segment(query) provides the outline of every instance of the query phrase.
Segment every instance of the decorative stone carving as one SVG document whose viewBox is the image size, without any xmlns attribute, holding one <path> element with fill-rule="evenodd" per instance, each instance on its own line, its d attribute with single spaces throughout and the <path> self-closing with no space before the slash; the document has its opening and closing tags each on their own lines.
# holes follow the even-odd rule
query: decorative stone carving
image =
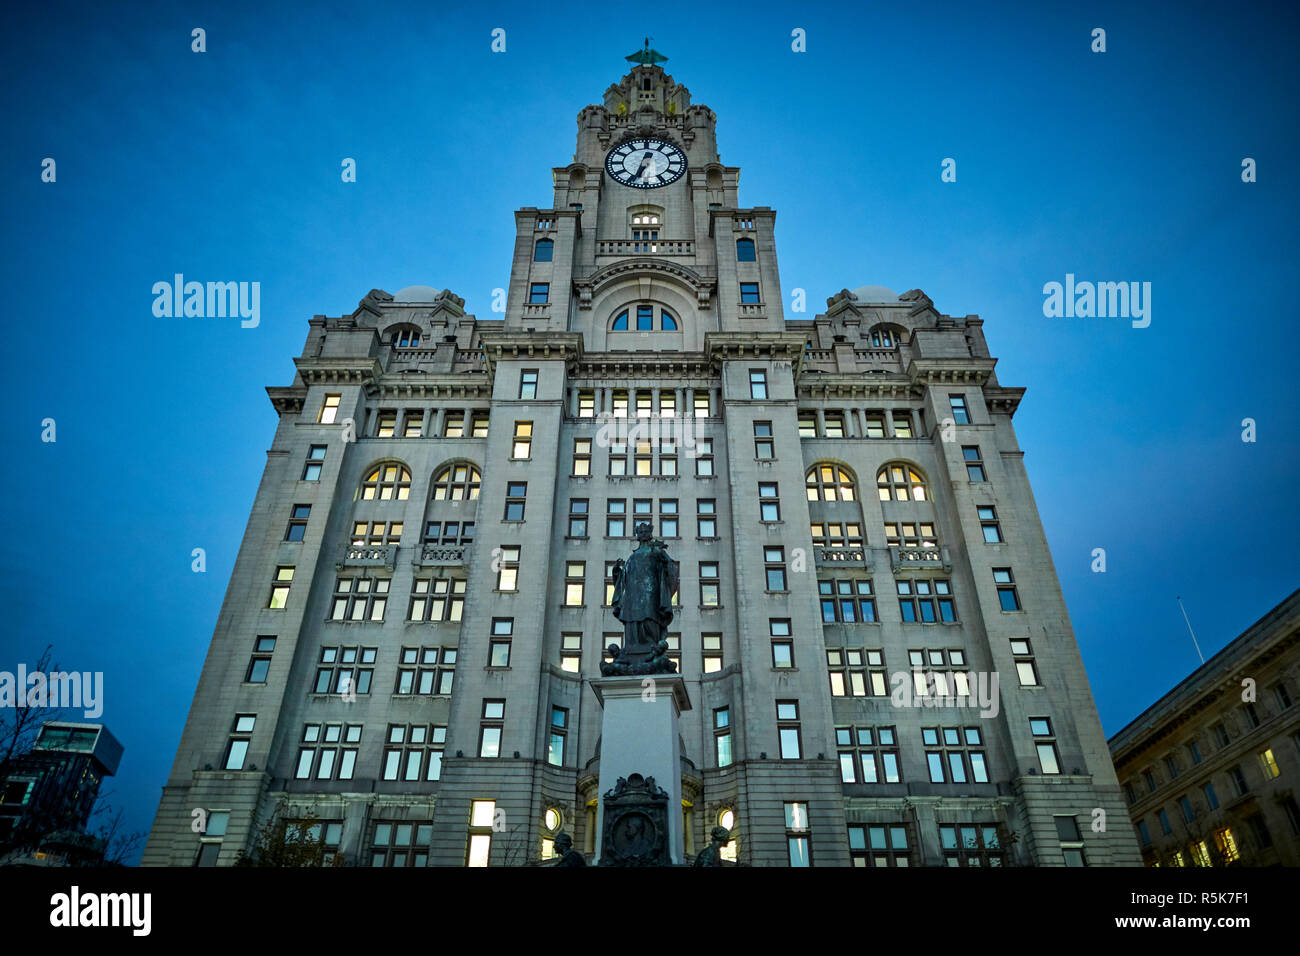
<svg viewBox="0 0 1300 956">
<path fill-rule="evenodd" d="M 614 787 L 603 795 L 604 807 L 600 866 L 671 866 L 668 844 L 668 811 L 669 795 L 650 778 L 634 773 L 627 778 L 619 777 Z"/>
</svg>

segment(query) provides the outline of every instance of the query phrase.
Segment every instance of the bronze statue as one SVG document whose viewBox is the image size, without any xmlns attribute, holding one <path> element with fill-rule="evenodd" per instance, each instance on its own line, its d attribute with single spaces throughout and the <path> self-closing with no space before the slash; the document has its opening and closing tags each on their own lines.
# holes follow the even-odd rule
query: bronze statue
<svg viewBox="0 0 1300 956">
<path fill-rule="evenodd" d="M 554 843 L 554 851 L 557 858 L 552 866 L 573 867 L 583 867 L 587 865 L 583 854 L 573 849 L 572 837 L 567 833 L 562 831 L 556 835 Z"/>
<path fill-rule="evenodd" d="M 679 587 L 679 564 L 669 557 L 664 542 L 652 538 L 651 526 L 644 522 L 635 527 L 639 546 L 624 564 L 622 558 L 615 562 L 612 575 L 614 583 L 613 604 L 614 616 L 624 624 L 624 641 L 622 649 L 612 644 L 608 650 L 614 659 L 600 665 L 604 676 L 636 674 L 675 673 L 676 665 L 667 655 L 668 647 L 666 636 L 674 614 L 673 599 Z"/>
<path fill-rule="evenodd" d="M 711 832 L 711 841 L 708 847 L 700 851 L 695 860 L 694 866 L 701 867 L 719 867 L 723 865 L 721 851 L 730 841 L 730 834 L 727 828 L 720 826 L 715 826 Z"/>
</svg>

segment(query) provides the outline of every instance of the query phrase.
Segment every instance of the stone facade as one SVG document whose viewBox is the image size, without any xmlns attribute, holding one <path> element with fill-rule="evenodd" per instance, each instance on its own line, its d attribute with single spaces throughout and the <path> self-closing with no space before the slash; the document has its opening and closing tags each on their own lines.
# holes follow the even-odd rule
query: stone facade
<svg viewBox="0 0 1300 956">
<path fill-rule="evenodd" d="M 217 863 L 229 864 L 278 800 L 320 816 L 326 842 L 352 864 L 537 863 L 561 827 L 589 854 L 594 849 L 601 711 L 591 687 L 605 646 L 622 635 L 606 596 L 610 563 L 631 553 L 635 522 L 649 519 L 682 570 L 673 641 L 691 706 L 679 719 L 685 852 L 695 854 L 722 818 L 736 837 L 727 853 L 748 865 L 1138 864 L 1131 828 L 1092 831 L 1095 807 L 1122 819 L 1124 807 L 1011 422 L 1024 390 L 999 384 L 978 317 L 943 315 L 922 291 L 842 290 L 813 318 L 784 310 L 771 208 L 739 205 L 739 169 L 719 162 L 713 113 L 657 66 L 638 66 L 580 114 L 574 162 L 555 169 L 552 206 L 516 211 L 517 236 L 503 321 L 478 320 L 453 293 L 422 287 L 368 294 L 350 315 L 313 317 L 292 385 L 267 389 L 281 420 L 144 860 L 147 866 L 195 861 L 194 808 L 230 812 Z M 686 174 L 659 189 L 624 186 L 605 172 L 605 155 L 626 140 L 671 142 L 688 157 Z M 994 708 L 898 706 L 918 681 L 928 701 L 962 687 L 1001 678 Z"/>
<path fill-rule="evenodd" d="M 1300 803 L 1295 792 L 1300 783 L 1300 614 L 1300 591 L 1295 592 L 1111 738 L 1110 745 L 1146 866 L 1300 866 Z"/>
</svg>

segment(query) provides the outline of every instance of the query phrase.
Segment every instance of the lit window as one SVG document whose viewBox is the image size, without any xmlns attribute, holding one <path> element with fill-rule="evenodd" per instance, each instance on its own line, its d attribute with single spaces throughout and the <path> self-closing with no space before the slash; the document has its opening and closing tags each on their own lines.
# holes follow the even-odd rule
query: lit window
<svg viewBox="0 0 1300 956">
<path fill-rule="evenodd" d="M 386 462 L 379 465 L 366 475 L 362 483 L 361 496 L 363 500 L 408 500 L 411 482 L 411 474 L 405 466 L 395 462 Z"/>
<path fill-rule="evenodd" d="M 330 424 L 335 423 L 337 419 L 337 415 L 341 400 L 341 394 L 327 394 L 324 398 L 318 417 L 318 422 L 324 424 Z"/>
<path fill-rule="evenodd" d="M 277 567 L 268 602 L 267 609 L 284 609 L 286 604 L 294 574 L 294 567 Z"/>
<path fill-rule="evenodd" d="M 808 501 L 856 501 L 856 479 L 848 469 L 838 465 L 822 462 L 813 465 L 806 473 L 806 496 Z"/>
<path fill-rule="evenodd" d="M 522 459 L 529 459 L 531 455 L 531 446 L 533 426 L 533 422 L 515 422 L 514 429 L 514 439 L 512 449 L 512 457 L 517 460 Z"/>
<path fill-rule="evenodd" d="M 500 550 L 500 563 L 498 573 L 497 591 L 516 591 L 520 554 L 521 550 L 519 546 L 502 546 Z"/>
<path fill-rule="evenodd" d="M 926 501 L 929 497 L 925 481 L 916 469 L 906 462 L 893 462 L 883 466 L 877 474 L 878 493 L 880 501 Z"/>
</svg>

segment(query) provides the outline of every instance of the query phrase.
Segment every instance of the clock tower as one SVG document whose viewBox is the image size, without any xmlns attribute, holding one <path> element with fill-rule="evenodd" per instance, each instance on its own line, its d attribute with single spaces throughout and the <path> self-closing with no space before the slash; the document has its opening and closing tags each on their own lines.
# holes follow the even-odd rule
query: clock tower
<svg viewBox="0 0 1300 956">
<path fill-rule="evenodd" d="M 785 329 L 774 239 L 774 211 L 767 207 L 740 208 L 738 196 L 739 168 L 722 164 L 717 151 L 715 113 L 706 106 L 692 103 L 690 93 L 659 66 L 666 58 L 648 49 L 627 58 L 636 64 L 622 80 L 606 89 L 602 104 L 586 106 L 577 116 L 578 134 L 573 163 L 553 169 L 554 195 L 552 209 L 526 207 L 516 212 L 517 233 L 505 325 L 509 328 L 582 333 L 585 351 L 704 351 L 707 332 L 781 332 Z"/>
</svg>

